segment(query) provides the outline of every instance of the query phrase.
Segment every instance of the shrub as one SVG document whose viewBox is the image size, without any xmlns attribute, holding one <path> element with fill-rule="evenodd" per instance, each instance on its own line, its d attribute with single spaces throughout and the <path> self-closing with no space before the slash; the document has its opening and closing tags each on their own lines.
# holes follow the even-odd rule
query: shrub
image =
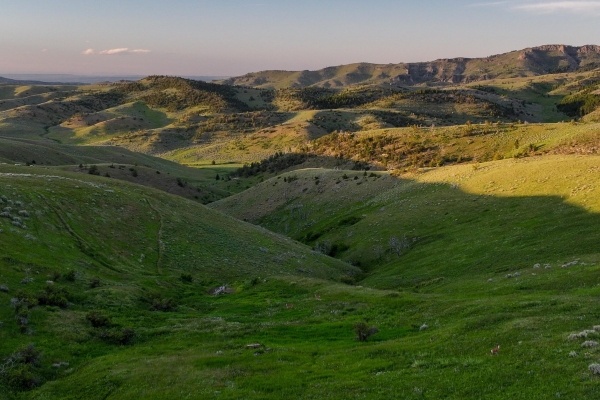
<svg viewBox="0 0 600 400">
<path fill-rule="evenodd" d="M 113 328 L 113 329 L 101 331 L 99 337 L 107 342 L 119 345 L 128 345 L 133 344 L 133 341 L 136 335 L 134 330 L 130 328 Z"/>
<path fill-rule="evenodd" d="M 95 165 L 91 165 L 88 171 L 89 174 L 94 175 L 100 175 L 100 173 L 97 166 Z"/>
<path fill-rule="evenodd" d="M 35 349 L 35 346 L 32 342 L 19 351 L 18 353 L 20 356 L 21 363 L 35 366 L 39 366 L 41 362 L 41 351 Z"/>
<path fill-rule="evenodd" d="M 45 289 L 38 294 L 37 298 L 38 304 L 43 305 L 53 306 L 57 306 L 62 308 L 66 308 L 69 304 L 67 291 L 63 288 L 59 288 L 55 286 L 48 285 Z"/>
<path fill-rule="evenodd" d="M 123 328 L 116 337 L 118 341 L 121 345 L 127 345 L 132 344 L 134 339 L 136 335 L 134 330 L 130 328 Z"/>
<path fill-rule="evenodd" d="M 60 272 L 56 271 L 54 271 L 49 274 L 50 281 L 51 280 L 57 282 L 60 278 L 62 276 Z"/>
<path fill-rule="evenodd" d="M 77 275 L 76 271 L 72 270 L 69 270 L 64 276 L 66 280 L 70 282 L 74 282 L 76 279 L 76 275 Z"/>
<path fill-rule="evenodd" d="M 40 384 L 41 379 L 35 375 L 31 366 L 21 364 L 9 370 L 5 374 L 5 378 L 8 386 L 16 390 L 30 390 L 34 388 Z"/>
<path fill-rule="evenodd" d="M 174 300 L 169 298 L 155 297 L 157 298 L 152 299 L 152 304 L 150 310 L 153 311 L 157 311 L 168 312 L 173 311 L 176 306 L 176 304 Z"/>
<path fill-rule="evenodd" d="M 35 348 L 34 344 L 29 344 L 11 355 L 8 359 L 6 359 L 4 364 L 0 366 L 0 374 L 4 379 L 8 386 L 16 390 L 29 390 L 39 385 L 41 379 L 35 375 L 35 369 L 41 365 L 41 360 L 42 356 L 40 351 Z"/>
<path fill-rule="evenodd" d="M 181 273 L 180 280 L 185 283 L 192 283 L 193 279 L 192 275 L 190 274 Z"/>
<path fill-rule="evenodd" d="M 340 279 L 341 282 L 348 285 L 354 285 L 356 284 L 356 280 L 354 277 L 346 276 L 342 276 Z"/>
<path fill-rule="evenodd" d="M 355 334 L 356 332 L 357 338 L 358 340 L 362 342 L 366 341 L 368 338 L 379 332 L 379 329 L 376 327 L 370 327 L 364 322 L 360 322 L 355 324 L 354 329 Z"/>
<path fill-rule="evenodd" d="M 15 313 L 18 313 L 18 309 L 30 309 L 34 307 L 38 304 L 37 298 L 32 294 L 28 292 L 22 291 L 24 290 L 20 290 L 16 292 L 15 298 L 11 299 L 11 304 L 15 309 Z"/>
<path fill-rule="evenodd" d="M 110 326 L 111 323 L 109 318 L 107 317 L 99 311 L 91 311 L 87 313 L 86 318 L 92 325 L 94 328 L 98 328 Z"/>
<path fill-rule="evenodd" d="M 96 288 L 101 286 L 100 280 L 97 278 L 93 278 L 90 282 L 90 288 Z"/>
</svg>

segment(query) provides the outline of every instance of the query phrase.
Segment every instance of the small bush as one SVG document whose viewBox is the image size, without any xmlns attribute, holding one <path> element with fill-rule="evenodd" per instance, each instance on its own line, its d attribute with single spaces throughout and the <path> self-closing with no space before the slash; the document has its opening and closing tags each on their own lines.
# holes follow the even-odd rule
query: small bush
<svg viewBox="0 0 600 400">
<path fill-rule="evenodd" d="M 41 380 L 35 373 L 36 368 L 40 367 L 42 355 L 40 351 L 37 350 L 33 344 L 29 344 L 11 355 L 2 366 L 1 374 L 8 386 L 16 390 L 28 390 L 32 389 L 40 384 Z"/>
<path fill-rule="evenodd" d="M 66 308 L 69 304 L 67 291 L 63 288 L 61 288 L 54 286 L 48 285 L 44 290 L 38 294 L 37 298 L 38 304 L 43 305 L 53 306 L 57 306 L 62 308 Z"/>
<path fill-rule="evenodd" d="M 16 292 L 15 298 L 11 299 L 11 304 L 15 309 L 15 314 L 19 314 L 18 309 L 24 309 L 28 310 L 34 307 L 38 304 L 37 298 L 32 294 L 23 290 L 20 290 Z"/>
<path fill-rule="evenodd" d="M 356 279 L 353 277 L 346 276 L 342 276 L 340 279 L 341 282 L 348 285 L 355 285 L 356 283 Z"/>
<path fill-rule="evenodd" d="M 92 325 L 95 328 L 107 327 L 111 325 L 110 319 L 103 314 L 99 311 L 92 311 L 87 313 L 86 318 Z"/>
<path fill-rule="evenodd" d="M 97 166 L 95 165 L 91 165 L 88 171 L 89 174 L 94 175 L 100 175 L 100 173 Z"/>
<path fill-rule="evenodd" d="M 134 330 L 130 328 L 113 328 L 113 329 L 101 331 L 99 335 L 101 339 L 113 344 L 122 345 L 129 345 L 133 344 L 134 339 L 136 335 Z"/>
<path fill-rule="evenodd" d="M 61 277 L 62 276 L 60 272 L 56 271 L 54 271 L 49 274 L 50 281 L 51 280 L 57 282 Z"/>
<path fill-rule="evenodd" d="M 101 286 L 100 280 L 97 278 L 93 278 L 90 282 L 90 288 L 97 288 Z"/>
<path fill-rule="evenodd" d="M 77 275 L 76 271 L 72 270 L 69 270 L 64 276 L 66 280 L 70 282 L 74 282 L 76 279 L 76 275 Z"/>
<path fill-rule="evenodd" d="M 357 339 L 362 342 L 366 341 L 368 338 L 379 332 L 379 329 L 376 327 L 370 327 L 364 322 L 360 322 L 356 324 L 355 323 L 354 330 L 357 336 Z"/>
<path fill-rule="evenodd" d="M 181 273 L 180 280 L 185 283 L 192 283 L 193 279 L 192 275 L 190 274 Z"/>
<path fill-rule="evenodd" d="M 8 386 L 16 390 L 23 391 L 32 389 L 36 387 L 41 383 L 41 379 L 35 375 L 32 366 L 21 364 L 9 370 L 5 374 L 5 378 Z"/>
<path fill-rule="evenodd" d="M 149 299 L 151 304 L 150 311 L 154 311 L 169 312 L 174 310 L 176 306 L 176 302 L 172 299 L 163 297 L 159 294 L 152 294 Z"/>
<path fill-rule="evenodd" d="M 20 361 L 21 363 L 35 366 L 39 366 L 41 363 L 41 358 L 42 356 L 41 351 L 35 349 L 35 346 L 32 342 L 19 351 L 18 353 L 20 356 Z"/>
</svg>

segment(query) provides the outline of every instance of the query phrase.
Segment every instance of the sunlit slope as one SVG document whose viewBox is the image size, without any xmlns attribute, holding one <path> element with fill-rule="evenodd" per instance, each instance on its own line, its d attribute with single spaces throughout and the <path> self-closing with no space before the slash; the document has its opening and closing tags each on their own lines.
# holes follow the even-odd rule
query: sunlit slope
<svg viewBox="0 0 600 400">
<path fill-rule="evenodd" d="M 224 80 L 222 82 L 233 85 L 242 85 L 263 88 L 302 87 L 312 86 L 327 87 L 343 87 L 359 83 L 364 84 L 382 84 L 465 83 L 499 78 L 532 77 L 545 74 L 561 72 L 571 72 L 583 69 L 597 67 L 600 56 L 600 47 L 591 45 L 578 47 L 559 45 L 545 45 L 482 58 L 465 58 L 443 59 L 429 62 L 390 64 L 381 64 L 359 63 L 330 67 L 315 71 L 268 71 L 256 72 Z"/>
<path fill-rule="evenodd" d="M 598 251 L 595 244 L 600 236 L 597 214 L 600 210 L 598 191 L 600 178 L 598 157 L 547 157 L 438 168 L 398 178 L 385 173 L 366 174 L 354 171 L 307 170 L 288 173 L 281 177 L 270 179 L 248 191 L 216 203 L 212 206 L 239 218 L 245 219 L 303 241 L 363 268 L 369 275 L 366 282 L 387 287 L 411 286 L 418 282 L 443 277 L 456 279 L 467 274 L 489 274 L 521 268 L 531 264 L 565 262 L 578 258 L 596 257 Z"/>
</svg>

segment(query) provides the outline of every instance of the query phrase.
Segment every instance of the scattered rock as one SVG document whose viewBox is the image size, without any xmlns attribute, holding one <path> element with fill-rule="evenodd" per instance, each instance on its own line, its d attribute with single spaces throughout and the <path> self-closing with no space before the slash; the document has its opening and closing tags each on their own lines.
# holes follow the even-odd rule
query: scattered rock
<svg viewBox="0 0 600 400">
<path fill-rule="evenodd" d="M 235 293 L 235 289 L 229 287 L 225 285 L 224 285 L 209 290 L 209 293 L 215 296 L 227 294 L 233 294 Z"/>
<path fill-rule="evenodd" d="M 588 368 L 592 373 L 596 375 L 600 375 L 600 364 L 591 364 Z"/>
<path fill-rule="evenodd" d="M 250 344 L 246 345 L 246 348 L 249 349 L 257 349 L 262 347 L 262 345 L 258 343 L 252 343 L 254 344 Z"/>
</svg>

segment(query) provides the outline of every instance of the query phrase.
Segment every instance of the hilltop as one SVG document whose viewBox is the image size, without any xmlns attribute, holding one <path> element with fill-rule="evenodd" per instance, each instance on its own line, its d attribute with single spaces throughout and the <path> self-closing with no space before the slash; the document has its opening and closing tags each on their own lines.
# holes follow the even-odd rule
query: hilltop
<svg viewBox="0 0 600 400">
<path fill-rule="evenodd" d="M 546 45 L 482 58 L 464 58 L 442 59 L 430 62 L 390 64 L 377 64 L 361 63 L 330 67 L 315 71 L 266 71 L 247 74 L 243 76 L 221 80 L 223 84 L 268 88 L 306 87 L 311 86 L 330 88 L 340 88 L 358 84 L 370 84 L 394 86 L 429 84 L 445 85 L 452 84 L 463 84 L 497 79 L 527 77 L 556 73 L 583 71 L 600 67 L 600 46 L 590 45 L 578 47 L 562 45 Z"/>
</svg>

